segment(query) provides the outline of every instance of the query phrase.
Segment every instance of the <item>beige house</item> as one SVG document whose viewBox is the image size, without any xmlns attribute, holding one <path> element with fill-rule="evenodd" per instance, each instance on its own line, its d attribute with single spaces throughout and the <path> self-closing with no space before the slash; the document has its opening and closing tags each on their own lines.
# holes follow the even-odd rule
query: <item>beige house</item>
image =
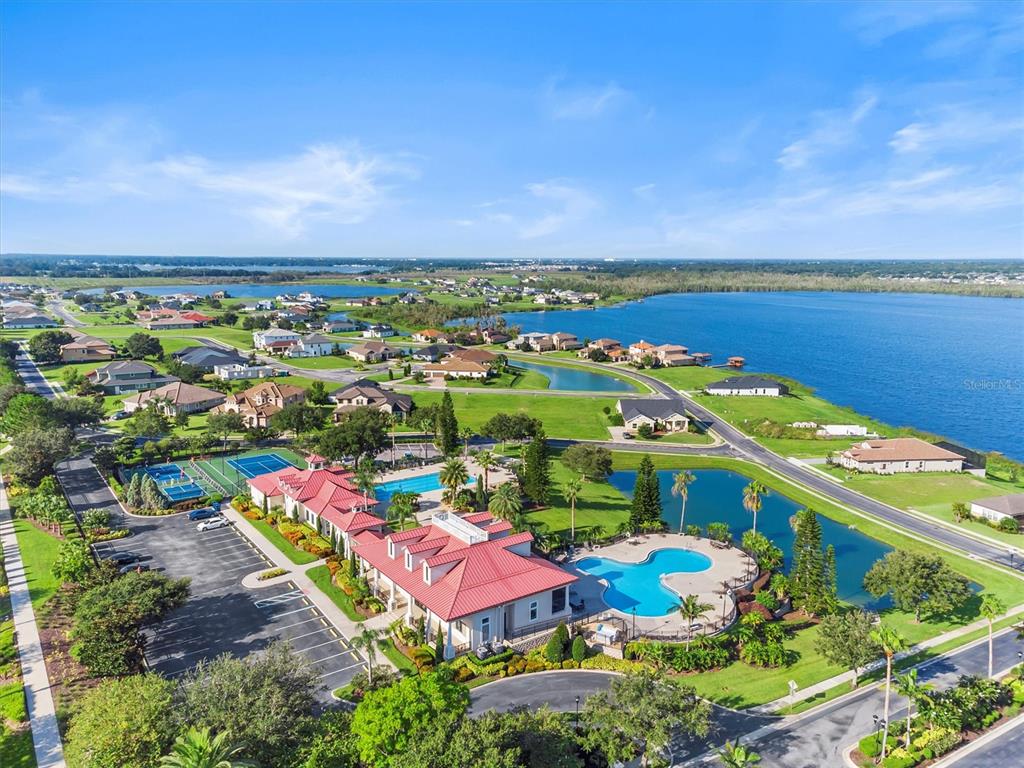
<svg viewBox="0 0 1024 768">
<path fill-rule="evenodd" d="M 439 363 L 425 365 L 423 371 L 426 377 L 431 379 L 442 378 L 483 380 L 490 376 L 492 371 L 490 367 L 475 362 L 462 360 L 455 357 Z"/>
<path fill-rule="evenodd" d="M 173 417 L 180 413 L 190 414 L 206 411 L 225 402 L 226 397 L 222 393 L 178 381 L 155 389 L 142 391 L 124 398 L 123 402 L 124 410 L 129 413 L 145 408 L 151 403 L 155 403 L 158 410 L 165 415 Z"/>
<path fill-rule="evenodd" d="M 915 472 L 959 472 L 963 470 L 964 460 L 963 456 L 916 438 L 896 438 L 890 439 L 868 440 L 854 445 L 838 454 L 838 464 L 846 469 L 879 474 L 889 474 Z"/>
<path fill-rule="evenodd" d="M 413 404 L 411 396 L 396 393 L 389 390 L 384 390 L 374 382 L 367 380 L 360 380 L 355 382 L 350 386 L 331 393 L 329 399 L 337 404 L 332 416 L 334 421 L 338 421 L 343 415 L 361 407 L 368 407 L 395 416 L 401 420 L 405 419 L 412 410 Z"/>
<path fill-rule="evenodd" d="M 112 360 L 116 353 L 114 348 L 108 341 L 89 336 L 79 335 L 73 341 L 61 346 L 61 360 L 66 363 L 100 361 Z"/>
<path fill-rule="evenodd" d="M 560 351 L 575 350 L 580 349 L 582 345 L 576 336 L 572 334 L 564 332 L 557 332 L 551 335 L 551 341 L 555 349 Z"/>
<path fill-rule="evenodd" d="M 651 352 L 656 361 L 663 367 L 672 367 L 693 365 L 697 364 L 695 358 L 687 354 L 689 349 L 683 345 L 669 344 L 654 346 Z"/>
<path fill-rule="evenodd" d="M 689 425 L 689 419 L 681 408 L 676 407 L 672 401 L 665 399 L 652 398 L 648 399 L 620 399 L 617 403 L 617 410 L 622 415 L 625 427 L 630 430 L 636 430 L 645 425 L 656 431 L 674 432 L 685 431 Z"/>
<path fill-rule="evenodd" d="M 267 427 L 272 416 L 288 405 L 304 401 L 305 390 L 297 386 L 268 381 L 256 385 L 239 393 L 228 395 L 224 403 L 213 409 L 214 412 L 229 412 L 242 414 L 246 428 Z"/>
<path fill-rule="evenodd" d="M 1024 522 L 1024 494 L 1012 494 L 1008 495 L 978 499 L 971 502 L 970 511 L 972 516 L 985 519 L 998 524 L 1007 519 L 1013 519 L 1020 527 Z"/>
<path fill-rule="evenodd" d="M 362 344 L 351 347 L 346 350 L 346 354 L 359 362 L 372 363 L 388 360 L 395 356 L 395 350 L 384 342 L 376 341 L 368 341 Z"/>
</svg>

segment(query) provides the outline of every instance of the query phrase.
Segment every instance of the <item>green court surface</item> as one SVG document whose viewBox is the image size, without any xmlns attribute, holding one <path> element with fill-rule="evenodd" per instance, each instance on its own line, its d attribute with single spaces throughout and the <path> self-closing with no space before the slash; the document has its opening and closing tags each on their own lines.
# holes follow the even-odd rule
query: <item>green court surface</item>
<svg viewBox="0 0 1024 768">
<path fill-rule="evenodd" d="M 281 447 L 275 447 L 226 456 L 214 456 L 207 459 L 200 459 L 196 463 L 200 475 L 204 474 L 216 484 L 220 486 L 231 496 L 247 490 L 246 476 L 235 467 L 231 465 L 230 461 L 265 455 L 276 454 L 298 468 L 306 468 L 307 464 L 304 459 L 292 450 Z M 210 485 L 205 479 L 201 477 L 201 484 Z"/>
</svg>

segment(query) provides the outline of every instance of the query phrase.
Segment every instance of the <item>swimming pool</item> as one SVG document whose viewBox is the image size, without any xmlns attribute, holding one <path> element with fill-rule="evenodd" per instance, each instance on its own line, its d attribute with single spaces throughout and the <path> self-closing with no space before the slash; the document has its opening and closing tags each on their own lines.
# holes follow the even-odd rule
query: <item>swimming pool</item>
<svg viewBox="0 0 1024 768">
<path fill-rule="evenodd" d="M 655 550 L 641 563 L 628 563 L 600 557 L 588 557 L 577 561 L 576 567 L 589 574 L 607 581 L 608 586 L 603 595 L 603 599 L 608 606 L 625 613 L 632 613 L 635 609 L 637 616 L 664 616 L 676 610 L 681 600 L 680 596 L 661 583 L 661 576 L 673 573 L 693 573 L 706 570 L 712 566 L 712 560 L 700 552 L 671 548 Z"/>
<path fill-rule="evenodd" d="M 388 501 L 395 492 L 425 493 L 440 490 L 444 487 L 440 481 L 439 472 L 429 474 L 389 481 L 375 486 L 375 498 L 379 501 Z M 475 482 L 475 478 L 470 475 L 466 485 L 470 485 Z"/>
</svg>

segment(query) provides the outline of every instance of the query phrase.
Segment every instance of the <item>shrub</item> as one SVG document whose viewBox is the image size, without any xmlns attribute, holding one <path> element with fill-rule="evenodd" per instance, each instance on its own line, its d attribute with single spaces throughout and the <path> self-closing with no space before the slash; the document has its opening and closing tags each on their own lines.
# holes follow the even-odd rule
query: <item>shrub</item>
<svg viewBox="0 0 1024 768">
<path fill-rule="evenodd" d="M 618 659 L 601 653 L 587 658 L 580 665 L 580 669 L 595 669 L 619 672 L 637 672 L 650 668 L 642 663 L 623 659 Z"/>
<path fill-rule="evenodd" d="M 257 577 L 258 581 L 262 581 L 277 577 L 288 573 L 287 569 L 278 567 L 261 572 Z"/>
<path fill-rule="evenodd" d="M 564 660 L 567 647 L 569 643 L 568 631 L 564 622 L 560 622 L 549 640 L 545 648 L 545 656 L 547 660 L 553 663 L 560 663 Z"/>
<path fill-rule="evenodd" d="M 459 683 L 464 683 L 473 678 L 476 673 L 468 667 L 464 666 L 455 670 L 454 680 Z"/>
<path fill-rule="evenodd" d="M 1016 519 L 1007 517 L 1000 520 L 997 527 L 1000 531 L 1011 533 L 1020 533 L 1020 527 Z"/>
<path fill-rule="evenodd" d="M 94 543 L 117 540 L 129 536 L 131 532 L 127 529 L 116 529 L 105 531 L 95 531 L 88 536 L 89 540 Z"/>
<path fill-rule="evenodd" d="M 578 635 L 573 639 L 571 651 L 572 659 L 578 664 L 582 662 L 586 657 L 587 653 L 587 646 L 585 641 L 581 635 Z"/>
</svg>

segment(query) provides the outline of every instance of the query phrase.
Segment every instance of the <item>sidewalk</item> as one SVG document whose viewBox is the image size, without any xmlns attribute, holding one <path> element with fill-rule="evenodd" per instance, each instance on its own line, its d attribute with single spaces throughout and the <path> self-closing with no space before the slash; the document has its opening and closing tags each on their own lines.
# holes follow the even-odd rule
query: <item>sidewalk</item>
<svg viewBox="0 0 1024 768">
<path fill-rule="evenodd" d="M 843 683 L 852 683 L 853 673 L 848 671 L 798 691 L 794 697 L 786 696 L 771 702 L 751 708 L 747 711 L 756 714 L 775 714 L 780 710 L 829 690 Z M 926 640 L 893 657 L 898 661 L 915 654 L 978 630 L 987 628 L 989 621 L 982 619 L 973 623 Z M 860 677 L 885 666 L 885 659 L 880 659 L 860 671 Z M 1002 618 L 1024 613 L 1024 604 L 1011 608 Z"/>
<path fill-rule="evenodd" d="M 9 586 L 11 603 L 28 713 L 30 720 L 36 762 L 39 768 L 61 768 L 66 765 L 49 681 L 29 591 L 28 582 L 15 533 L 4 482 L 0 476 L 0 534 Z"/>
<path fill-rule="evenodd" d="M 229 506 L 224 506 L 220 512 L 276 566 L 287 570 L 291 579 L 300 591 L 313 602 L 316 607 L 344 637 L 347 641 L 360 634 L 363 628 L 376 629 L 386 627 L 388 623 L 382 617 L 392 618 L 386 614 L 373 617 L 364 622 L 352 622 L 319 588 L 308 576 L 306 572 L 311 569 L 325 564 L 321 559 L 308 564 L 298 565 L 292 562 L 242 515 Z M 382 654 L 377 654 L 378 665 L 383 665 L 393 670 L 398 669 Z"/>
</svg>

